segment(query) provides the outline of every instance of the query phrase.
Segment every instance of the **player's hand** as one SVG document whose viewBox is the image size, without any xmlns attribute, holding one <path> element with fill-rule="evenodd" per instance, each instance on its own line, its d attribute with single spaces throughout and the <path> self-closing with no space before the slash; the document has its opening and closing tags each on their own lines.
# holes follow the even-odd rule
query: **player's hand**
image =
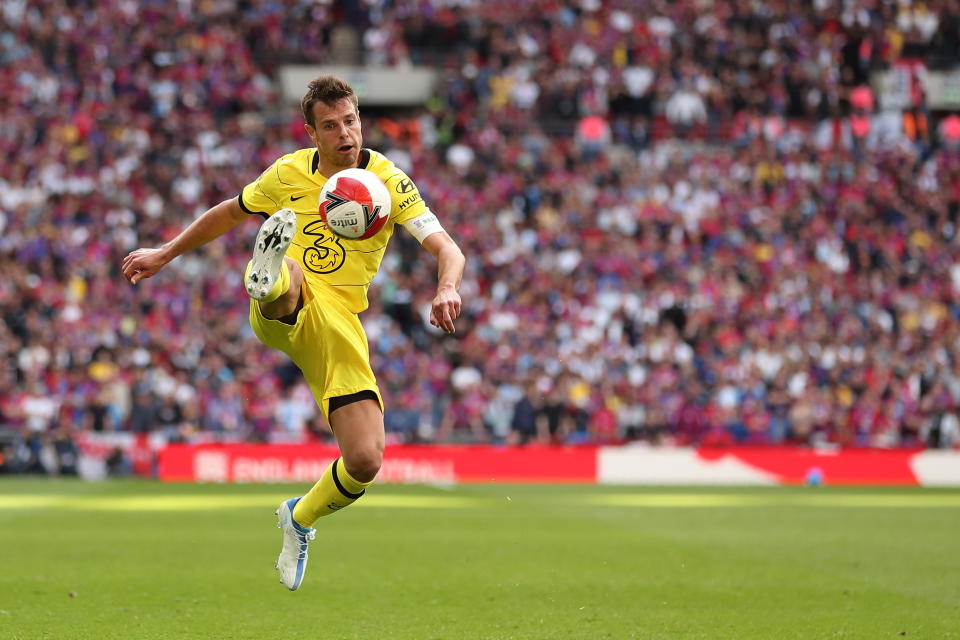
<svg viewBox="0 0 960 640">
<path fill-rule="evenodd" d="M 430 316 L 430 321 L 431 325 L 441 328 L 447 333 L 455 333 L 454 320 L 460 315 L 461 307 L 461 300 L 460 296 L 452 286 L 440 288 L 433 300 Z"/>
<path fill-rule="evenodd" d="M 142 248 L 129 253 L 124 259 L 122 265 L 122 272 L 124 276 L 130 283 L 135 284 L 141 280 L 152 276 L 161 270 L 169 260 L 162 248 Z"/>
</svg>

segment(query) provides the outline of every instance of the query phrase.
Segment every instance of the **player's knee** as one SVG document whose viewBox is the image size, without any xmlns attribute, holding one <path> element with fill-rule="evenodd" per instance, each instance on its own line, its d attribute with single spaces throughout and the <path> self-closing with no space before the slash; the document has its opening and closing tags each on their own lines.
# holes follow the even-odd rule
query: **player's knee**
<svg viewBox="0 0 960 640">
<path fill-rule="evenodd" d="M 376 476 L 380 469 L 382 462 L 382 449 L 375 447 L 367 447 L 349 453 L 344 452 L 343 457 L 343 461 L 347 471 L 354 479 L 360 482 L 371 482 Z"/>
<path fill-rule="evenodd" d="M 304 279 L 303 271 L 297 262 L 286 256 L 284 260 L 289 271 L 291 288 L 299 288 Z"/>
</svg>

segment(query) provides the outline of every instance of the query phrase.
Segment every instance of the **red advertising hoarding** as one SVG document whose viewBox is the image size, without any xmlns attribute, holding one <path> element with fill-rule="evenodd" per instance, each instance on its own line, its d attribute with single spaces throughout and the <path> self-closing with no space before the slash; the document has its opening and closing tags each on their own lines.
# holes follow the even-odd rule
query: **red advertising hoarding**
<svg viewBox="0 0 960 640">
<path fill-rule="evenodd" d="M 854 449 L 830 451 L 778 447 L 708 448 L 697 449 L 698 458 L 706 462 L 714 462 L 726 458 L 731 458 L 757 471 L 775 478 L 778 484 L 803 484 L 812 481 L 837 485 L 918 485 L 918 480 L 911 465 L 919 452 L 915 450 L 897 449 L 892 450 L 870 449 Z"/>
<path fill-rule="evenodd" d="M 413 483 L 498 482 L 552 482 L 595 483 L 597 476 L 597 460 L 596 447 L 523 447 L 459 446 L 408 446 L 388 446 L 377 482 Z M 324 445 L 292 445 L 226 444 L 193 445 L 171 444 L 157 451 L 157 476 L 164 481 L 234 482 L 312 482 L 319 478 L 328 464 L 340 454 L 336 447 Z"/>
<path fill-rule="evenodd" d="M 810 483 L 829 485 L 960 486 L 960 451 L 848 449 L 827 450 L 793 447 L 723 447 L 685 448 L 634 446 L 503 447 L 484 445 L 388 445 L 377 482 L 398 483 L 587 483 L 649 485 L 784 485 Z M 152 449 L 156 457 L 155 476 L 164 481 L 204 482 L 315 482 L 339 452 L 335 446 L 315 444 L 157 444 Z"/>
</svg>

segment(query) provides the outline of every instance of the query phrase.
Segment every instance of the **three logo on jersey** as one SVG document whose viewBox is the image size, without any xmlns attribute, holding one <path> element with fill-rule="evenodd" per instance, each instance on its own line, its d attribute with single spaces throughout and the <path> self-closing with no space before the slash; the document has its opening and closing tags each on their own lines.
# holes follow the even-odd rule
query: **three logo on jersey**
<svg viewBox="0 0 960 640">
<path fill-rule="evenodd" d="M 342 267 L 346 259 L 346 251 L 338 236 L 329 231 L 322 219 L 318 219 L 309 223 L 302 229 L 303 233 L 313 238 L 312 246 L 305 249 L 303 256 L 303 264 L 309 271 L 319 274 L 327 274 L 335 272 Z M 290 196 L 290 201 L 294 202 L 303 198 L 308 194 L 296 196 Z"/>
<path fill-rule="evenodd" d="M 306 225 L 303 229 L 304 234 L 314 237 L 313 245 L 305 250 L 303 256 L 303 263 L 306 268 L 314 273 L 325 274 L 335 272 L 343 266 L 346 256 L 346 251 L 341 243 L 340 238 L 328 230 L 322 219 L 318 219 Z"/>
</svg>

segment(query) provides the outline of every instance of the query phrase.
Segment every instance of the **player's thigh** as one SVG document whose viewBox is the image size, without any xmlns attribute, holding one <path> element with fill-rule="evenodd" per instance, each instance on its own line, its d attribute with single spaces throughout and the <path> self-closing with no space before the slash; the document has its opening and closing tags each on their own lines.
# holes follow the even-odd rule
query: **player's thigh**
<svg viewBox="0 0 960 640">
<path fill-rule="evenodd" d="M 268 318 L 264 315 L 258 301 L 250 298 L 248 319 L 253 332 L 262 343 L 269 347 L 283 351 L 292 358 L 292 352 L 294 348 L 294 337 L 300 331 L 304 317 L 304 309 L 301 310 L 294 324 L 287 324 L 276 319 Z"/>
<path fill-rule="evenodd" d="M 329 418 L 329 400 L 334 397 L 345 396 L 369 390 L 377 396 L 374 405 L 382 411 L 382 402 L 369 359 L 369 347 L 359 318 L 330 300 L 315 296 L 309 289 L 305 289 L 305 303 L 292 326 L 264 317 L 255 302 L 251 305 L 250 321 L 255 333 L 264 344 L 284 351 L 300 368 L 323 414 Z"/>
<path fill-rule="evenodd" d="M 373 392 L 375 399 L 373 403 L 378 410 L 382 409 L 380 394 L 370 362 L 368 345 L 364 331 L 358 317 L 334 304 L 327 304 L 321 299 L 311 306 L 300 333 L 294 338 L 295 359 L 311 386 L 324 414 L 330 419 L 329 407 L 331 398 L 347 396 L 365 391 Z"/>
</svg>

